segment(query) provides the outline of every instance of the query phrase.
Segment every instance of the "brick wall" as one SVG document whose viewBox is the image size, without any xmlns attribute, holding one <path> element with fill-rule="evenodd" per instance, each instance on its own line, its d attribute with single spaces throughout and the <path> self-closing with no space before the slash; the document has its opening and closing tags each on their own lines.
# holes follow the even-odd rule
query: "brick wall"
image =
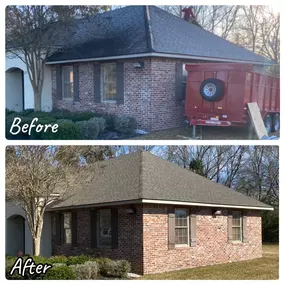
<svg viewBox="0 0 285 285">
<path fill-rule="evenodd" d="M 120 104 L 103 102 L 95 104 L 94 98 L 93 62 L 79 64 L 79 95 L 80 101 L 76 102 L 65 100 L 58 100 L 56 97 L 56 66 L 52 67 L 52 86 L 53 108 L 65 108 L 74 111 L 92 111 L 101 112 L 107 114 L 128 115 L 136 118 L 140 128 L 150 131 L 155 130 L 164 129 L 181 126 L 183 122 L 184 106 L 175 102 L 175 63 L 177 60 L 158 58 L 144 58 L 124 61 L 124 104 Z M 133 67 L 133 62 L 136 62 L 141 59 L 145 65 L 143 69 L 137 69 Z"/>
<path fill-rule="evenodd" d="M 127 259 L 131 264 L 133 272 L 142 272 L 142 220 L 141 207 L 137 207 L 137 214 L 127 214 L 124 210 L 128 207 L 121 207 L 118 212 L 118 219 L 119 223 L 118 228 L 118 249 L 106 248 L 91 248 L 90 216 L 90 209 L 81 209 L 77 210 L 77 238 L 78 246 L 73 248 L 70 244 L 56 245 L 55 240 L 55 216 L 52 217 L 52 254 L 55 255 L 62 255 L 61 254 L 69 256 L 73 255 L 88 254 L 98 257 L 106 257 L 114 259 Z"/>
<path fill-rule="evenodd" d="M 130 214 L 126 214 L 123 207 L 119 209 L 118 245 L 118 249 L 104 248 L 91 249 L 90 232 L 90 217 L 88 209 L 80 209 L 77 213 L 78 226 L 77 235 L 78 247 L 74 248 L 69 245 L 56 246 L 53 239 L 53 254 L 56 255 L 60 254 L 69 255 L 90 254 L 95 256 L 108 257 L 114 259 L 126 259 L 132 264 L 132 272 L 140 274 L 146 274 L 177 270 L 187 268 L 217 264 L 257 258 L 262 256 L 261 231 L 261 221 L 260 212 L 256 211 L 246 211 L 247 219 L 247 243 L 228 243 L 227 224 L 227 210 L 223 210 L 221 215 L 213 217 L 211 208 L 197 208 L 196 211 L 196 235 L 197 245 L 194 247 L 176 247 L 173 249 L 168 249 L 168 211 L 171 206 L 159 205 L 150 205 L 144 204 L 143 207 L 137 204 L 137 211 L 136 215 Z M 55 222 L 53 218 L 52 227 L 53 238 L 55 235 Z"/>
<path fill-rule="evenodd" d="M 261 221 L 260 212 L 255 211 L 247 211 L 247 243 L 228 243 L 227 226 L 227 211 L 223 210 L 221 215 L 213 218 L 212 213 L 212 209 L 208 208 L 197 209 L 196 222 L 197 220 L 196 235 L 197 243 L 196 247 L 177 247 L 174 249 L 168 249 L 168 210 L 169 206 L 144 205 L 143 214 L 143 262 L 144 274 L 163 272 L 187 268 L 217 264 L 257 258 L 262 256 L 261 231 Z"/>
</svg>

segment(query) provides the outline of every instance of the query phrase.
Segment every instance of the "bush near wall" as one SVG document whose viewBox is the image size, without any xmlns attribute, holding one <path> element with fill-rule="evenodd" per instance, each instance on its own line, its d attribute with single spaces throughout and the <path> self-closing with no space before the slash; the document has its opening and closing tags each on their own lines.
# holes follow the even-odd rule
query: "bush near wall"
<svg viewBox="0 0 285 285">
<path fill-rule="evenodd" d="M 92 113 L 94 112 L 71 112 L 68 110 L 54 110 L 51 112 L 34 112 L 33 109 L 29 109 L 22 112 L 11 111 L 6 109 L 6 138 L 9 139 L 27 140 L 31 139 L 40 140 L 46 139 L 63 140 L 81 140 L 79 139 L 93 140 L 97 139 L 99 135 L 105 133 L 106 131 L 116 131 L 122 134 L 133 134 L 137 127 L 137 123 L 134 118 L 126 116 L 120 116 Z M 59 124 L 58 131 L 54 134 L 50 129 L 46 132 L 37 133 L 34 128 L 31 135 L 21 132 L 16 135 L 11 135 L 10 130 L 11 126 L 15 117 L 19 117 L 21 121 L 20 125 L 22 129 L 23 124 L 30 124 L 35 117 L 39 119 L 35 124 Z"/>
<path fill-rule="evenodd" d="M 34 276 L 30 276 L 29 274 L 25 274 L 25 277 L 15 273 L 10 277 L 9 273 L 13 266 L 16 260 L 16 257 L 12 257 L 6 256 L 6 278 L 14 280 L 32 279 L 55 280 L 91 280 L 103 278 L 105 279 L 108 278 L 112 279 L 117 278 L 125 279 L 130 271 L 131 270 L 131 266 L 129 262 L 125 260 L 113 260 L 106 258 L 95 258 L 91 256 L 86 255 L 82 255 L 78 256 L 72 256 L 68 257 L 64 256 L 54 256 L 47 258 L 40 256 L 34 256 L 32 257 L 36 264 L 51 264 L 54 266 L 46 272 L 48 273 Z M 25 260 L 30 256 L 26 256 L 22 258 Z"/>
</svg>

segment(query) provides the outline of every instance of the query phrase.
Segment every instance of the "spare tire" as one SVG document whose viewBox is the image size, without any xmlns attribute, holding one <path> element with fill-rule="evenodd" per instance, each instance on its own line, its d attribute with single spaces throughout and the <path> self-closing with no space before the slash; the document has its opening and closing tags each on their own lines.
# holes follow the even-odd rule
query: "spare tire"
<svg viewBox="0 0 285 285">
<path fill-rule="evenodd" d="M 223 97 L 224 93 L 224 82 L 218 79 L 214 78 L 210 78 L 203 81 L 200 87 L 200 93 L 203 98 L 208 101 L 217 101 L 221 99 Z"/>
</svg>

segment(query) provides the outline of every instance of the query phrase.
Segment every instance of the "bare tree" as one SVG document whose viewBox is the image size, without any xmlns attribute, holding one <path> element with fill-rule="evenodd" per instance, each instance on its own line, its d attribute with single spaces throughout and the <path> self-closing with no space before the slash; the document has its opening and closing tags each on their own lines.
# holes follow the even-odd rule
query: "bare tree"
<svg viewBox="0 0 285 285">
<path fill-rule="evenodd" d="M 41 111 L 41 97 L 44 79 L 45 64 L 49 56 L 56 51 L 60 50 L 70 39 L 69 31 L 75 23 L 75 18 L 88 15 L 94 12 L 100 8 L 94 9 L 87 8 L 91 6 L 32 6 L 27 5 L 25 6 L 6 6 L 6 55 L 12 57 L 17 57 L 25 63 L 34 94 L 34 106 L 36 111 Z"/>
<path fill-rule="evenodd" d="M 53 204 L 65 199 L 86 183 L 92 183 L 103 170 L 96 164 L 88 164 L 81 160 L 81 153 L 79 147 L 77 152 L 75 152 L 67 146 L 9 146 L 6 150 L 6 200 L 20 207 L 25 211 L 33 242 L 33 251 L 36 256 L 40 254 L 40 243 L 43 225 L 43 219 L 46 208 Z"/>
</svg>

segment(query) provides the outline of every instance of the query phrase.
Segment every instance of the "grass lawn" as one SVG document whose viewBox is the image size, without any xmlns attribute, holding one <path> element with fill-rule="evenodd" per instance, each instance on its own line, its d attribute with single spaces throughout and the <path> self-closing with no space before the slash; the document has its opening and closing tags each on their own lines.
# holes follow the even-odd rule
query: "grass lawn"
<svg viewBox="0 0 285 285">
<path fill-rule="evenodd" d="M 261 258 L 251 260 L 225 264 L 188 269 L 164 273 L 158 274 L 147 275 L 142 277 L 141 279 L 147 279 L 151 280 L 155 279 L 160 280 L 164 280 L 168 279 L 173 280 L 270 280 L 279 278 L 279 245 L 263 245 L 263 257 Z"/>
<path fill-rule="evenodd" d="M 196 135 L 197 139 L 210 140 L 246 140 L 250 139 L 249 136 L 247 127 L 242 128 L 232 127 L 228 127 L 202 126 L 204 127 L 197 126 Z M 133 138 L 130 140 L 193 140 L 192 135 L 192 127 L 189 128 L 182 127 L 178 128 L 174 128 L 163 130 L 150 132 L 149 134 L 144 135 Z M 279 136 L 279 132 L 270 134 L 270 135 L 274 135 Z"/>
</svg>

